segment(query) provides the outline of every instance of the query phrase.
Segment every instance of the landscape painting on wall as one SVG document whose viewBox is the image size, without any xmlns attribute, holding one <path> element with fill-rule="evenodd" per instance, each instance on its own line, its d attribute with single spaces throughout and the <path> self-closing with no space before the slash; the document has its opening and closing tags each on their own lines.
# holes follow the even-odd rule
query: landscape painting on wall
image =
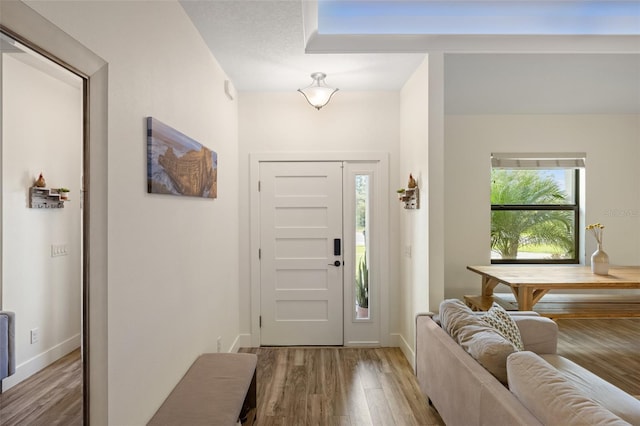
<svg viewBox="0 0 640 426">
<path fill-rule="evenodd" d="M 152 117 L 147 117 L 147 180 L 149 193 L 165 194 L 211 198 L 217 198 L 217 153 L 205 147 L 196 141 Z"/>
</svg>

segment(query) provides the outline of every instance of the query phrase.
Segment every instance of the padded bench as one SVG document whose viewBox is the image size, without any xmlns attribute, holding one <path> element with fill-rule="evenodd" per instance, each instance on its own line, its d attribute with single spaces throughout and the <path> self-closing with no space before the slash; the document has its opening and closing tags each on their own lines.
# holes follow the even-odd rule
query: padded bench
<svg viewBox="0 0 640 426">
<path fill-rule="evenodd" d="M 257 405 L 256 394 L 256 372 L 257 358 L 256 354 L 240 353 L 213 353 L 200 355 L 163 403 L 149 422 L 149 426 L 187 426 L 210 425 L 231 426 L 240 423 L 252 425 L 255 418 Z"/>
<path fill-rule="evenodd" d="M 621 295 L 617 294 L 588 294 L 576 293 L 564 294 L 548 293 L 539 302 L 534 305 L 533 310 L 537 312 L 542 316 L 548 317 L 554 320 L 565 318 L 635 318 L 640 317 L 640 295 L 632 294 Z M 494 301 L 509 311 L 518 311 L 518 305 L 512 293 L 496 293 L 491 296 L 469 295 L 464 296 L 465 304 L 473 310 L 484 311 L 488 310 Z"/>
</svg>

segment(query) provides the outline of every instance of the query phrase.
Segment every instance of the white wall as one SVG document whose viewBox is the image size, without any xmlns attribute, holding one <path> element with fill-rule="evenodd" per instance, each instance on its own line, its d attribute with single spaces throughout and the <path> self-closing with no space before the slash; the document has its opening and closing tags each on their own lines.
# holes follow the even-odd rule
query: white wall
<svg viewBox="0 0 640 426">
<path fill-rule="evenodd" d="M 350 92 L 345 89 L 335 94 L 329 104 L 319 111 L 309 106 L 302 96 L 293 89 L 287 93 L 267 93 L 239 92 L 239 139 L 241 196 L 240 201 L 240 257 L 242 262 L 240 276 L 241 312 L 251 312 L 250 263 L 250 242 L 249 187 L 256 184 L 248 182 L 249 170 L 249 154 L 254 153 L 285 152 L 289 153 L 368 152 L 389 152 L 389 176 L 397 176 L 399 137 L 399 92 Z M 393 193 L 390 199 L 390 293 L 387 302 L 390 312 L 389 330 L 395 334 L 398 329 L 398 248 L 396 235 L 398 231 L 398 215 L 400 207 Z M 251 317 L 244 314 L 241 320 L 241 331 L 248 335 L 251 330 Z"/>
<path fill-rule="evenodd" d="M 27 4 L 108 62 L 109 93 L 108 160 L 108 424 L 145 424 L 199 353 L 216 351 L 216 337 L 221 336 L 224 350 L 230 350 L 239 334 L 237 217 L 238 197 L 237 115 L 236 103 L 225 98 L 223 88 L 226 77 L 177 2 L 80 2 L 34 1 Z M 218 200 L 146 194 L 146 154 L 145 119 L 152 115 L 219 153 Z"/>
<path fill-rule="evenodd" d="M 640 117 L 635 115 L 447 115 L 445 130 L 445 212 L 445 296 L 459 298 L 466 294 L 479 294 L 481 278 L 465 269 L 467 265 L 490 264 L 490 152 L 587 152 L 585 205 L 586 223 L 600 222 L 605 225 L 604 246 L 613 264 L 636 265 L 640 263 L 640 153 Z M 595 248 L 594 239 L 587 235 L 586 254 L 588 258 Z"/>
<path fill-rule="evenodd" d="M 406 178 L 399 168 L 400 96 L 398 92 L 364 93 L 338 92 L 326 108 L 317 112 L 292 88 L 292 93 L 239 93 L 240 110 L 222 94 L 224 75 L 177 2 L 94 2 L 28 1 L 31 6 L 109 63 L 108 247 L 108 411 L 110 424 L 144 424 L 198 353 L 215 349 L 215 337 L 222 336 L 225 350 L 239 333 L 249 334 L 251 319 L 245 314 L 250 310 L 248 154 L 252 152 L 390 151 L 390 175 L 401 184 Z M 145 155 L 144 116 L 154 116 L 219 152 L 219 199 L 214 201 L 146 195 L 145 190 Z M 448 272 L 467 274 L 449 263 L 479 263 L 479 256 L 461 256 L 448 244 L 446 250 L 429 255 L 431 281 L 434 256 L 446 256 L 447 285 L 459 280 Z M 458 190 L 472 200 L 482 177 L 476 172 L 467 175 L 471 185 L 448 184 L 453 168 L 437 184 L 442 186 L 442 200 L 448 199 Z M 467 242 L 475 237 L 459 230 L 449 203 L 441 202 L 436 208 L 445 209 L 447 220 L 430 224 L 430 235 L 443 224 L 445 231 L 438 241 L 442 246 L 453 235 L 468 235 Z M 388 298 L 392 314 L 391 331 L 400 332 L 400 294 L 392 290 Z M 391 278 L 399 277 L 399 245 L 391 238 Z M 391 234 L 398 230 L 400 207 L 394 198 L 390 206 Z M 445 153 L 434 156 L 429 147 L 429 163 L 444 163 Z M 458 147 L 467 157 L 477 136 Z M 470 289 L 478 289 L 475 277 L 467 276 Z M 637 143 L 637 122 L 629 143 Z M 462 289 L 453 285 L 448 296 Z M 626 198 L 619 200 L 624 209 L 629 204 Z M 633 208 L 637 208 L 638 198 L 636 190 Z"/>
<path fill-rule="evenodd" d="M 429 231 L 428 227 L 429 211 L 428 197 L 430 185 L 428 173 L 429 121 L 429 103 L 424 101 L 429 97 L 429 59 L 427 58 L 402 88 L 400 109 L 401 123 L 400 158 L 399 176 L 394 179 L 396 185 L 395 189 L 406 188 L 408 177 L 410 173 L 416 178 L 420 189 L 421 207 L 416 210 L 400 210 L 400 252 L 402 256 L 400 263 L 400 321 L 401 347 L 408 359 L 413 362 L 415 346 L 415 314 L 429 310 L 429 250 L 428 243 Z"/>
<path fill-rule="evenodd" d="M 82 129 L 82 92 L 78 84 L 73 86 L 30 64 L 39 61 L 26 53 L 3 54 L 2 65 L 3 96 L 2 101 L 2 194 L 3 198 L 2 221 L 3 272 L 2 281 L 2 309 L 16 312 L 16 374 L 3 381 L 4 389 L 8 389 L 66 354 L 80 346 L 81 302 L 81 212 L 80 208 Z M 62 209 L 29 209 L 29 189 L 41 171 L 50 187 L 66 187 L 71 189 L 70 200 Z M 51 244 L 66 245 L 68 256 L 51 257 Z M 39 342 L 30 344 L 30 329 L 39 329 Z"/>
</svg>

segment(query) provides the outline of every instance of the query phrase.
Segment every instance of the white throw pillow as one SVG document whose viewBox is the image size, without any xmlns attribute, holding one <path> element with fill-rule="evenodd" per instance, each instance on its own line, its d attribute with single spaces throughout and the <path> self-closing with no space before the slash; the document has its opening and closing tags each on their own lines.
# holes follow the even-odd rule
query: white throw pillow
<svg viewBox="0 0 640 426">
<path fill-rule="evenodd" d="M 487 323 L 508 340 L 520 351 L 524 350 L 524 346 L 518 326 L 513 319 L 503 307 L 494 302 L 492 306 L 482 318 Z"/>
</svg>

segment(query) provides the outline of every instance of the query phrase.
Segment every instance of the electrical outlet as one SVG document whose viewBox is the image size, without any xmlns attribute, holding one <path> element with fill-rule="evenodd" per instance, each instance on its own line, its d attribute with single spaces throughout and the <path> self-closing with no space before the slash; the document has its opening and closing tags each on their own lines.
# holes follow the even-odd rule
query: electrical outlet
<svg viewBox="0 0 640 426">
<path fill-rule="evenodd" d="M 220 335 L 217 339 L 217 351 L 219 354 L 222 350 L 222 338 Z"/>
<path fill-rule="evenodd" d="M 30 343 L 33 344 L 37 343 L 39 340 L 39 329 L 37 328 L 35 328 L 30 330 Z"/>
</svg>

